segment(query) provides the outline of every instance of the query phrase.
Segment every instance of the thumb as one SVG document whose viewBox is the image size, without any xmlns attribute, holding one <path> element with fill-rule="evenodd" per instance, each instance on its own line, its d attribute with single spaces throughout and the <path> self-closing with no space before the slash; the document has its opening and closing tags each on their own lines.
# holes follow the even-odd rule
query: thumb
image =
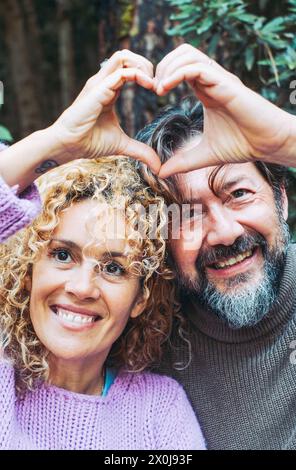
<svg viewBox="0 0 296 470">
<path fill-rule="evenodd" d="M 161 178 L 166 178 L 179 173 L 183 173 L 219 164 L 220 163 L 213 153 L 205 136 L 198 135 L 183 147 L 177 150 L 170 159 L 163 164 L 158 175 Z"/>
<path fill-rule="evenodd" d="M 153 173 L 158 174 L 161 166 L 161 162 L 159 157 L 153 149 L 149 146 L 143 143 L 131 138 L 127 136 L 124 145 L 123 153 L 128 156 L 144 163 L 150 168 Z"/>
</svg>

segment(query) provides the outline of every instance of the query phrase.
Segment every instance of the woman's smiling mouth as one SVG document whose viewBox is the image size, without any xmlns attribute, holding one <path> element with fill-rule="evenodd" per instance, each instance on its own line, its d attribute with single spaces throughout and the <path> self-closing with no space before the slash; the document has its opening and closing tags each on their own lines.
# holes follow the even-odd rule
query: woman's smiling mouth
<svg viewBox="0 0 296 470">
<path fill-rule="evenodd" d="M 102 316 L 96 313 L 68 305 L 51 305 L 50 308 L 58 319 L 59 319 L 64 326 L 75 330 L 79 330 L 91 327 L 96 322 L 103 318 Z"/>
</svg>

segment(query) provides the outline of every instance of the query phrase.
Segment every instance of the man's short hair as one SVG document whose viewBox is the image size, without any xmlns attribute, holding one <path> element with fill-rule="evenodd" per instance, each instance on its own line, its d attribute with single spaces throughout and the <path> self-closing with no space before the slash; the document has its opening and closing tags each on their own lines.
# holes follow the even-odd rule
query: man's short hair
<svg viewBox="0 0 296 470">
<path fill-rule="evenodd" d="M 156 151 L 163 163 L 167 161 L 176 150 L 180 148 L 193 137 L 202 133 L 204 124 L 203 107 L 201 103 L 195 99 L 190 97 L 183 100 L 180 105 L 165 107 L 162 111 L 151 123 L 147 125 L 136 135 L 136 139 L 149 145 Z M 254 164 L 265 179 L 272 188 L 275 196 L 276 203 L 280 203 L 282 199 L 283 189 L 287 188 L 287 168 L 281 165 L 259 162 L 254 162 Z M 170 186 L 173 186 L 176 192 L 178 189 L 175 178 L 172 177 L 168 178 Z M 213 187 L 214 179 L 218 172 L 216 172 L 214 178 L 210 178 L 210 186 Z"/>
</svg>

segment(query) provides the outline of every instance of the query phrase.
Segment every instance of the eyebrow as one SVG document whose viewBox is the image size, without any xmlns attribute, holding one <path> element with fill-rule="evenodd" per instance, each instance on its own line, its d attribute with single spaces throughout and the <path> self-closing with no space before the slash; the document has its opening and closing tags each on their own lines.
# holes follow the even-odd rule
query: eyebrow
<svg viewBox="0 0 296 470">
<path fill-rule="evenodd" d="M 50 244 L 53 242 L 62 244 L 71 248 L 72 249 L 82 251 L 81 247 L 73 241 L 65 239 L 60 239 L 52 238 L 49 244 Z M 104 251 L 106 252 L 102 253 L 102 256 L 106 256 L 106 255 L 114 257 L 120 257 L 127 258 L 127 257 L 124 253 L 116 251 Z"/>
<path fill-rule="evenodd" d="M 229 190 L 232 187 L 237 184 L 244 182 L 244 181 L 253 184 L 252 180 L 248 177 L 246 176 L 242 176 L 233 179 L 226 182 L 222 182 L 221 184 L 217 184 L 218 188 L 216 189 L 218 189 L 217 193 L 219 194 L 220 192 Z M 191 199 L 190 195 L 189 197 L 187 197 L 182 200 L 182 204 L 202 204 L 202 200 L 201 199 L 194 196 L 193 195 Z"/>
<path fill-rule="evenodd" d="M 249 177 L 245 176 L 240 176 L 242 177 L 238 177 L 224 183 L 222 181 L 222 184 L 220 186 L 219 191 L 228 190 L 233 186 L 244 181 L 252 184 L 252 180 Z"/>
</svg>

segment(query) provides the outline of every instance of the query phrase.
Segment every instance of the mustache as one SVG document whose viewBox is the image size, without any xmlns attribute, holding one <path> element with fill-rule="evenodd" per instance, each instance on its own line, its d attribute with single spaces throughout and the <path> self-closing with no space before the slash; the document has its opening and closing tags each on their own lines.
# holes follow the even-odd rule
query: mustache
<svg viewBox="0 0 296 470">
<path fill-rule="evenodd" d="M 249 233 L 238 237 L 231 246 L 222 245 L 218 245 L 212 248 L 201 249 L 195 264 L 197 270 L 202 270 L 206 267 L 210 265 L 215 264 L 223 260 L 228 258 L 235 257 L 247 251 L 253 250 L 257 246 L 261 247 L 264 255 L 267 248 L 267 243 L 264 237 L 258 233 L 253 234 Z"/>
</svg>

